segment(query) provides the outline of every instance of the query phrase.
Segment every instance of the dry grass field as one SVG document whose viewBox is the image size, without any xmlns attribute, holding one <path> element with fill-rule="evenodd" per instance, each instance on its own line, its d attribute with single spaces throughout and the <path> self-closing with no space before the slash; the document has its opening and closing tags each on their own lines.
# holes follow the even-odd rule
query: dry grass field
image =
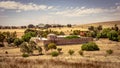
<svg viewBox="0 0 120 68">
<path fill-rule="evenodd" d="M 50 55 L 48 54 L 52 51 L 51 50 L 46 53 L 43 49 L 43 53 L 46 55 L 36 55 L 39 53 L 36 51 L 34 51 L 35 56 L 26 57 L 28 58 L 23 58 L 21 55 L 20 48 L 10 47 L 4 47 L 0 48 L 0 68 L 119 68 L 120 66 L 120 42 L 117 42 L 111 41 L 107 39 L 100 39 L 97 41 L 93 41 L 97 43 L 100 48 L 100 51 L 84 51 L 84 56 L 80 56 L 78 52 L 81 48 L 82 44 L 64 45 L 58 45 L 57 48 L 62 48 L 62 53 L 57 57 L 53 57 Z M 66 34 L 70 34 L 73 30 L 78 30 L 87 31 L 87 27 L 93 25 L 93 26 L 104 25 L 103 27 L 111 27 L 115 25 L 113 24 L 118 24 L 118 28 L 120 25 L 120 21 L 116 21 L 112 22 L 100 23 L 82 25 L 78 26 L 74 26 L 71 28 L 66 27 L 60 28 L 48 28 L 55 31 L 62 31 L 66 33 Z M 17 32 L 17 36 L 20 37 L 24 34 L 25 29 L 0 29 L 0 32 L 6 32 L 8 31 L 12 32 L 16 31 Z M 71 49 L 75 51 L 75 52 L 71 57 L 68 53 L 69 49 Z M 110 50 L 109 49 L 113 50 L 113 54 L 109 55 L 106 54 L 106 50 Z M 9 54 L 5 54 L 6 50 L 8 53 Z"/>
<path fill-rule="evenodd" d="M 17 37 L 21 37 L 24 33 L 25 29 L 0 29 L 0 32 L 9 32 L 7 31 L 12 32 L 16 32 L 17 33 Z"/>
<path fill-rule="evenodd" d="M 106 22 L 102 22 L 92 23 L 88 24 L 78 25 L 76 26 L 79 27 L 88 28 L 88 26 L 97 26 L 102 25 L 104 29 L 105 28 L 113 27 L 116 23 L 120 29 L 120 21 L 108 21 Z"/>
<path fill-rule="evenodd" d="M 23 58 L 21 57 L 21 53 L 19 48 L 14 48 L 10 47 L 6 48 L 0 48 L 0 66 L 1 66 L 0 68 L 26 68 L 24 67 L 31 68 L 57 68 L 55 67 L 60 68 L 88 68 L 88 67 L 91 68 L 119 68 L 120 64 L 120 42 L 116 42 L 110 41 L 107 39 L 101 39 L 97 41 L 95 41 L 98 45 L 100 47 L 100 51 L 84 51 L 84 56 L 80 56 L 78 53 L 78 52 L 81 48 L 81 44 L 67 45 L 60 45 L 56 47 L 58 48 L 62 48 L 62 54 L 61 54 L 57 57 L 53 57 L 50 55 L 45 54 L 44 50 L 43 53 L 46 55 L 32 56 L 31 56 L 27 58 Z M 109 55 L 106 55 L 106 50 L 109 50 L 107 49 L 111 49 L 113 50 L 113 54 Z M 68 50 L 71 49 L 75 51 L 75 52 L 71 57 L 68 53 Z M 8 51 L 8 54 L 5 54 L 5 51 Z M 37 51 L 35 51 L 35 54 L 37 54 Z M 48 51 L 47 53 L 51 52 L 52 51 Z"/>
</svg>

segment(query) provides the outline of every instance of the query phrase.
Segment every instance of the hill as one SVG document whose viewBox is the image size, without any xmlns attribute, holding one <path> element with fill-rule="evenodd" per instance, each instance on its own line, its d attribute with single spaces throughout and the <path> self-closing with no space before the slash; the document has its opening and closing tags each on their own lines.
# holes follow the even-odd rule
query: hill
<svg viewBox="0 0 120 68">
<path fill-rule="evenodd" d="M 113 27 L 116 23 L 120 29 L 120 21 L 108 21 L 106 22 L 100 22 L 87 24 L 79 25 L 79 27 L 81 27 L 86 28 L 90 26 L 96 26 L 94 27 L 101 25 L 103 26 L 103 28 Z"/>
</svg>

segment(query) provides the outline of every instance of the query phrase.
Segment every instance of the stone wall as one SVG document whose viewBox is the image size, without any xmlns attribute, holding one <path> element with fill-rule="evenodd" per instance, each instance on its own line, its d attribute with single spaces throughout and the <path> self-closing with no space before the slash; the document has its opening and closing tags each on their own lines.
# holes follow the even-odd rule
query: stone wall
<svg viewBox="0 0 120 68">
<path fill-rule="evenodd" d="M 94 40 L 92 39 L 94 38 L 87 37 L 85 37 L 83 38 L 70 39 L 64 39 L 66 38 L 62 39 L 56 39 L 56 42 L 54 42 L 58 45 L 62 45 L 71 44 L 79 44 L 86 43 Z"/>
<path fill-rule="evenodd" d="M 79 44 L 86 43 L 94 40 L 92 39 L 94 38 L 88 37 L 81 37 L 83 38 L 70 39 L 60 38 L 56 38 L 54 41 L 50 40 L 45 40 L 44 39 L 43 44 L 46 45 L 52 42 L 58 44 L 56 45 L 61 45 L 74 44 Z"/>
</svg>

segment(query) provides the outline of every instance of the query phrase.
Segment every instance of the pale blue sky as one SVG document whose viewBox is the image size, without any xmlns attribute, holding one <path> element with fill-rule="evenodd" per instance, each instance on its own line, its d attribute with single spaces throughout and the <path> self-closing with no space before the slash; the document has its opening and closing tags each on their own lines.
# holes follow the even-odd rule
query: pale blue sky
<svg viewBox="0 0 120 68">
<path fill-rule="evenodd" d="M 90 23 L 106 21 L 111 21 L 120 20 L 120 0 L 0 0 L 0 25 L 16 25 L 18 26 L 32 24 L 36 25 L 40 23 L 54 24 L 79 24 Z"/>
</svg>

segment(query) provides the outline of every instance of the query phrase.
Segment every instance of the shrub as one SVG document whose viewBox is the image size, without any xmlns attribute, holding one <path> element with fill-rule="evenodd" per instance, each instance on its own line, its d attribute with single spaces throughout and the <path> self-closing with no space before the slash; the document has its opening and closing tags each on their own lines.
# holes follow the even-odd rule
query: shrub
<svg viewBox="0 0 120 68">
<path fill-rule="evenodd" d="M 54 51 L 50 54 L 54 57 L 55 57 L 59 55 L 60 54 L 56 51 Z"/>
<path fill-rule="evenodd" d="M 80 38 L 79 36 L 75 35 L 69 35 L 71 36 L 66 36 L 65 39 L 69 39 Z"/>
<path fill-rule="evenodd" d="M 114 41 L 118 41 L 118 32 L 114 30 L 113 30 L 111 31 L 107 34 L 107 35 L 109 39 L 110 40 Z"/>
<path fill-rule="evenodd" d="M 8 51 L 5 51 L 5 54 L 8 54 Z"/>
<path fill-rule="evenodd" d="M 29 57 L 29 55 L 24 53 L 23 52 L 22 57 Z"/>
<path fill-rule="evenodd" d="M 20 51 L 23 53 L 32 54 L 33 52 L 33 50 L 31 46 L 27 45 L 26 41 L 25 43 L 24 41 L 20 46 Z"/>
<path fill-rule="evenodd" d="M 71 56 L 72 55 L 74 54 L 74 51 L 70 49 L 68 52 Z"/>
<path fill-rule="evenodd" d="M 83 56 L 83 51 L 81 49 L 79 52 L 78 50 L 79 55 Z"/>
<path fill-rule="evenodd" d="M 38 46 L 37 49 L 40 55 L 42 55 L 42 47 Z"/>
<path fill-rule="evenodd" d="M 18 38 L 17 37 L 14 41 L 14 43 L 17 47 L 23 43 L 23 40 Z"/>
<path fill-rule="evenodd" d="M 118 41 L 120 42 L 120 34 L 118 37 Z"/>
<path fill-rule="evenodd" d="M 7 44 L 9 44 L 13 43 L 15 39 L 14 37 L 10 37 L 5 40 L 9 43 Z"/>
<path fill-rule="evenodd" d="M 51 49 L 56 49 L 57 48 L 55 43 L 50 43 L 49 45 L 48 43 L 48 48 Z"/>
<path fill-rule="evenodd" d="M 110 50 L 106 50 L 106 53 L 110 55 L 111 54 L 113 53 L 113 50 L 109 49 Z"/>
<path fill-rule="evenodd" d="M 62 50 L 62 48 L 57 48 L 57 52 L 58 50 L 59 54 Z"/>
<path fill-rule="evenodd" d="M 99 49 L 96 43 L 92 42 L 88 42 L 90 43 L 83 44 L 81 47 L 82 50 L 90 51 L 94 51 L 99 50 Z"/>
<path fill-rule="evenodd" d="M 0 47 L 5 47 L 3 46 L 5 45 L 0 43 Z"/>
</svg>

